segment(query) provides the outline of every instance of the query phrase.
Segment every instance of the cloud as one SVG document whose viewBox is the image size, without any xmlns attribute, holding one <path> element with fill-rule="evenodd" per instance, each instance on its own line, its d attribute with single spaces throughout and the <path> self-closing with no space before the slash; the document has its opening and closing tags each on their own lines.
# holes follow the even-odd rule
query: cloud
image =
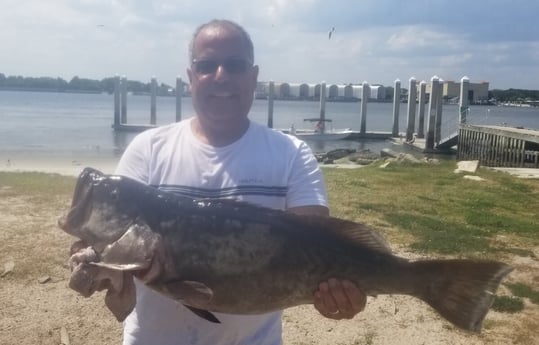
<svg viewBox="0 0 539 345">
<path fill-rule="evenodd" d="M 187 65 L 187 46 L 195 27 L 215 17 L 235 20 L 245 26 L 253 38 L 257 63 L 261 68 L 260 79 L 314 82 L 361 82 L 365 80 L 374 83 L 392 84 L 395 79 L 407 80 L 412 77 L 429 80 L 435 73 L 447 79 L 457 79 L 466 74 L 472 79 L 487 80 L 497 87 L 539 88 L 536 79 L 539 63 L 539 21 L 535 18 L 539 10 L 539 2 L 532 0 L 491 0 L 487 2 L 456 0 L 451 1 L 433 0 L 400 1 L 378 0 L 344 0 L 336 2 L 316 0 L 266 0 L 256 1 L 230 0 L 215 1 L 195 0 L 80 0 L 76 1 L 66 0 L 4 0 L 0 14 L 2 51 L 0 55 L 0 72 L 8 75 L 47 76 L 102 78 L 116 74 L 125 74 L 129 79 L 147 80 L 154 74 L 162 81 L 172 84 L 177 74 L 184 76 Z M 336 29 L 331 39 L 327 40 L 327 33 L 332 27 Z"/>
</svg>

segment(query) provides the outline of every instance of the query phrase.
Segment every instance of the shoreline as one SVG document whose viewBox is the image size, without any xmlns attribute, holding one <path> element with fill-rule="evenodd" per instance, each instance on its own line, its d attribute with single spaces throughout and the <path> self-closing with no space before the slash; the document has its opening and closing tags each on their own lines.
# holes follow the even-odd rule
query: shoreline
<svg viewBox="0 0 539 345">
<path fill-rule="evenodd" d="M 85 167 L 91 167 L 99 170 L 107 174 L 113 174 L 119 161 L 120 157 L 107 157 L 67 156 L 45 156 L 23 157 L 12 156 L 8 157 L 0 153 L 0 172 L 29 172 L 52 173 L 73 177 L 77 177 Z"/>
</svg>

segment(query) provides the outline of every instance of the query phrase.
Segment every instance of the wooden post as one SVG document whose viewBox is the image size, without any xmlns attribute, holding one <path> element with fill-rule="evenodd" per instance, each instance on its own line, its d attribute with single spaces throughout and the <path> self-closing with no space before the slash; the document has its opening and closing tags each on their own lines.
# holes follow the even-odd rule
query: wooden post
<svg viewBox="0 0 539 345">
<path fill-rule="evenodd" d="M 120 123 L 123 124 L 127 123 L 127 80 L 125 76 L 124 75 L 121 79 L 120 83 L 121 97 L 120 95 L 121 103 L 121 116 Z"/>
<path fill-rule="evenodd" d="M 114 119 L 113 128 L 115 129 L 119 129 L 120 127 L 120 78 L 117 74 L 114 78 Z"/>
<path fill-rule="evenodd" d="M 443 105 L 443 80 L 439 79 L 437 91 L 436 102 L 436 110 L 435 127 L 435 131 L 434 140 L 437 145 L 441 140 L 442 113 Z"/>
<path fill-rule="evenodd" d="M 406 141 L 412 141 L 415 127 L 416 109 L 416 100 L 417 92 L 416 83 L 416 79 L 412 77 L 409 80 L 408 106 L 407 122 Z"/>
<path fill-rule="evenodd" d="M 399 79 L 396 79 L 395 81 L 393 107 L 393 123 L 392 136 L 394 137 L 398 137 L 399 135 L 399 121 L 400 99 L 400 92 L 401 94 L 400 85 L 401 83 Z"/>
<path fill-rule="evenodd" d="M 421 80 L 420 85 L 420 90 L 418 104 L 419 108 L 418 113 L 418 122 L 417 137 L 419 138 L 423 138 L 425 137 L 424 128 L 425 110 L 426 90 L 426 82 Z"/>
<path fill-rule="evenodd" d="M 155 125 L 156 123 L 156 106 L 157 86 L 157 82 L 155 77 L 154 75 L 151 79 L 151 99 L 150 120 L 150 124 Z"/>
<path fill-rule="evenodd" d="M 429 103 L 429 107 L 427 121 L 427 131 L 425 143 L 425 149 L 430 150 L 434 150 L 434 140 L 435 122 L 437 99 L 436 100 L 437 93 L 439 80 L 437 76 L 431 77 L 431 86 Z"/>
<path fill-rule="evenodd" d="M 182 100 L 184 89 L 184 87 L 183 82 L 180 76 L 177 76 L 176 79 L 176 122 L 177 122 L 181 121 L 182 105 Z"/>
<path fill-rule="evenodd" d="M 459 123 L 463 124 L 466 123 L 466 119 L 469 109 L 469 102 L 468 98 L 469 88 L 469 78 L 465 75 L 461 80 L 460 89 L 459 112 Z"/>
<path fill-rule="evenodd" d="M 326 96 L 326 83 L 322 81 L 320 91 L 320 131 L 322 134 L 325 133 L 325 116 Z"/>
<path fill-rule="evenodd" d="M 268 88 L 268 115 L 267 124 L 269 128 L 273 128 L 273 122 L 274 102 L 274 89 L 275 89 L 274 85 L 274 81 L 269 81 Z"/>
<path fill-rule="evenodd" d="M 360 134 L 364 135 L 365 133 L 366 135 L 366 126 L 367 110 L 367 106 L 370 93 L 370 87 L 369 85 L 365 80 L 362 84 L 362 95 L 361 102 L 360 123 Z"/>
</svg>

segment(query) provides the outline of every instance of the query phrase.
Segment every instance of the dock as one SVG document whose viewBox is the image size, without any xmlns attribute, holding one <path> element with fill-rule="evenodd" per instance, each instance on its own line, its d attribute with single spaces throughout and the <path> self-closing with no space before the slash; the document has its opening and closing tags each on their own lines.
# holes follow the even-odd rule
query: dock
<svg viewBox="0 0 539 345">
<path fill-rule="evenodd" d="M 457 149 L 457 160 L 479 160 L 481 165 L 491 167 L 534 168 L 539 168 L 539 131 L 530 129 L 499 126 L 484 126 L 461 124 L 459 130 Z"/>
</svg>

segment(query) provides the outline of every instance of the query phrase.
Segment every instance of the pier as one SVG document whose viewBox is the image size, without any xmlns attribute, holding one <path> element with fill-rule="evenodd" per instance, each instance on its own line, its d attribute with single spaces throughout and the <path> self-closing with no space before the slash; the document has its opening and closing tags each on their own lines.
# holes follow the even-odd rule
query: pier
<svg viewBox="0 0 539 345">
<path fill-rule="evenodd" d="M 400 80 L 395 80 L 394 87 L 395 91 L 393 99 L 393 120 L 387 131 L 367 131 L 368 103 L 372 93 L 371 86 L 366 82 L 355 86 L 360 93 L 361 108 L 359 112 L 360 130 L 352 130 L 347 139 L 354 140 L 373 139 L 384 140 L 392 138 L 404 138 L 407 143 L 413 143 L 416 137 L 426 139 L 417 141 L 415 146 L 421 143 L 423 152 L 453 152 L 447 144 L 457 136 L 456 132 L 452 138 L 440 138 L 441 128 L 442 106 L 442 90 L 438 77 L 433 77 L 430 95 L 426 93 L 426 84 L 423 80 L 417 87 L 415 78 L 410 79 L 410 88 L 407 119 L 407 128 L 404 134 L 399 132 L 399 106 L 401 102 L 400 93 Z M 128 131 L 137 132 L 156 127 L 156 88 L 157 82 L 155 78 L 151 79 L 151 91 L 150 124 L 131 124 L 127 122 L 127 81 L 125 77 L 116 76 L 114 86 L 114 118 L 113 129 L 117 131 Z M 268 107 L 267 126 L 273 129 L 275 90 L 274 82 L 270 80 L 267 84 L 268 96 L 267 94 Z M 320 129 L 322 134 L 326 132 L 325 124 L 326 116 L 325 112 L 326 96 L 326 85 L 323 81 L 317 89 L 319 93 L 320 108 L 319 115 L 322 125 Z M 181 100 L 184 89 L 184 84 L 179 76 L 176 80 L 176 121 L 181 121 Z M 427 99 L 429 100 L 428 109 L 425 109 Z M 427 128 L 426 133 L 424 127 L 426 123 Z M 467 107 L 467 103 L 460 106 Z M 467 98 L 463 101 L 467 102 Z"/>
<path fill-rule="evenodd" d="M 539 168 L 539 131 L 520 128 L 497 126 L 481 126 L 461 124 L 459 130 L 458 141 L 457 160 L 478 160 L 482 166 L 496 167 Z"/>
<path fill-rule="evenodd" d="M 481 165 L 493 167 L 524 167 L 539 168 L 539 131 L 499 126 L 483 126 L 468 124 L 466 117 L 469 111 L 470 83 L 468 77 L 463 77 L 460 82 L 458 131 L 447 137 L 441 137 L 442 115 L 443 81 L 434 75 L 429 84 L 422 80 L 418 86 L 415 78 L 410 78 L 409 87 L 406 131 L 402 133 L 398 132 L 400 95 L 400 80 L 395 80 L 393 103 L 393 121 L 388 125 L 388 132 L 367 131 L 367 123 L 370 86 L 366 81 L 360 85 L 361 97 L 361 107 L 359 111 L 360 130 L 352 130 L 347 139 L 354 140 L 373 139 L 384 140 L 392 138 L 422 153 L 457 153 L 457 160 L 479 160 Z M 114 108 L 114 118 L 113 129 L 117 131 L 132 131 L 137 132 L 156 127 L 156 111 L 157 81 L 152 77 L 151 86 L 150 124 L 127 124 L 127 80 L 118 76 L 115 79 Z M 319 89 L 320 109 L 318 117 L 321 124 L 320 133 L 326 133 L 325 123 L 327 121 L 325 112 L 326 98 L 326 84 L 322 82 Z M 267 86 L 268 94 L 268 107 L 267 126 L 273 129 L 274 109 L 274 82 L 270 81 Z M 178 77 L 176 81 L 176 121 L 181 121 L 181 102 L 185 83 Z M 426 93 L 427 87 L 431 93 Z"/>
</svg>

